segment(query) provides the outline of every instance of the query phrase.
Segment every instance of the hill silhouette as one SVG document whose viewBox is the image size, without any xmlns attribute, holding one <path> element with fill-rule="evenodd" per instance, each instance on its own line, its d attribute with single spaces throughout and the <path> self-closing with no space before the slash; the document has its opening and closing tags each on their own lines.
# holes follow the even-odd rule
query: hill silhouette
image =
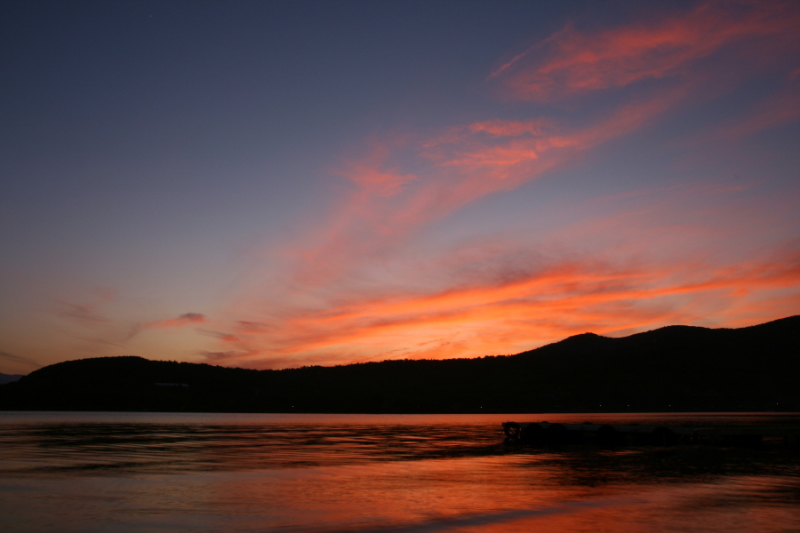
<svg viewBox="0 0 800 533">
<path fill-rule="evenodd" d="M 0 386 L 0 409 L 146 411 L 376 413 L 605 412 L 695 411 L 800 411 L 800 388 L 796 383 L 800 370 L 800 315 L 739 329 L 713 329 L 684 326 L 670 326 L 621 338 L 610 338 L 588 333 L 515 355 L 443 360 L 398 360 L 340 366 L 257 371 L 200 364 L 150 360 L 133 356 L 109 357 L 67 361 L 39 369 L 16 382 Z"/>
<path fill-rule="evenodd" d="M 6 374 L 0 373 L 0 385 L 12 382 L 17 381 L 22 377 L 22 375 L 16 374 Z"/>
</svg>

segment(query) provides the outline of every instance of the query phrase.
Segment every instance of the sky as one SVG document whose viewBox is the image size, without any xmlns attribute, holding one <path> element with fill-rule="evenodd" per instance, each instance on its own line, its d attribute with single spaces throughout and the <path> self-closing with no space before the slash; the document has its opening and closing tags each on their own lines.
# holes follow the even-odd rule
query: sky
<svg viewBox="0 0 800 533">
<path fill-rule="evenodd" d="M 277 1 L 267 2 L 141 1 L 1 1 L 0 7 L 0 373 L 24 373 L 64 360 L 123 355 L 261 369 L 405 359 L 438 359 L 519 353 L 585 331 L 615 337 L 675 324 L 709 327 L 744 327 L 800 313 L 800 3 L 792 1 Z"/>
</svg>

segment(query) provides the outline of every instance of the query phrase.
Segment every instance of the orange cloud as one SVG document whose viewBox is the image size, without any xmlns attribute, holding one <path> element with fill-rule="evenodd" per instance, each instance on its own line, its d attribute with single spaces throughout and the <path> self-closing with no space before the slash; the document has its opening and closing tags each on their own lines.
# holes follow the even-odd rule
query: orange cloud
<svg viewBox="0 0 800 533">
<path fill-rule="evenodd" d="M 497 266 L 524 251 L 477 250 L 468 261 L 477 274 L 460 272 L 440 249 L 438 259 L 408 260 L 403 248 L 433 223 L 486 196 L 515 189 L 546 174 L 577 164 L 600 145 L 643 130 L 703 88 L 730 90 L 728 78 L 719 80 L 700 69 L 703 59 L 733 51 L 727 58 L 740 59 L 753 50 L 786 52 L 786 42 L 797 45 L 798 10 L 788 3 L 706 2 L 685 13 L 612 30 L 584 33 L 569 27 L 502 66 L 491 77 L 505 83 L 517 100 L 546 102 L 599 90 L 628 88 L 648 80 L 666 80 L 670 83 L 640 84 L 641 91 L 626 90 L 623 103 L 606 102 L 587 113 L 559 113 L 560 120 L 538 116 L 516 120 L 488 119 L 451 127 L 430 135 L 370 137 L 365 156 L 346 158 L 337 174 L 347 179 L 346 190 L 315 233 L 285 249 L 287 276 L 258 304 L 258 320 L 237 320 L 213 334 L 224 347 L 206 355 L 217 362 L 272 367 L 410 357 L 448 358 L 520 351 L 589 330 L 602 334 L 628 333 L 672 323 L 712 325 L 712 315 L 725 325 L 751 323 L 796 313 L 800 280 L 800 254 L 791 251 L 774 258 L 713 260 L 701 255 L 686 244 L 708 228 L 673 215 L 667 224 L 654 215 L 676 210 L 699 195 L 741 191 L 742 187 L 697 185 L 668 193 L 631 213 L 591 221 L 592 227 L 578 238 L 559 239 L 566 244 L 606 243 L 602 252 L 563 253 L 556 260 L 531 255 L 508 270 Z M 749 130 L 787 122 L 797 116 L 795 91 L 763 103 L 740 127 Z M 766 297 L 775 302 L 768 314 L 759 306 Z M 663 247 L 677 243 L 680 254 L 662 252 Z M 230 317 L 247 316 L 241 309 L 231 309 Z M 760 69 L 761 58 L 746 68 Z M 434 270 L 437 279 L 425 279 Z"/>
<path fill-rule="evenodd" d="M 509 277 L 480 280 L 436 292 L 362 297 L 354 295 L 344 304 L 281 318 L 281 328 L 254 330 L 239 323 L 231 332 L 240 350 L 225 352 L 230 362 L 275 366 L 411 357 L 447 358 L 518 352 L 577 333 L 592 331 L 602 334 L 639 331 L 669 323 L 701 323 L 709 314 L 726 321 L 757 321 L 762 315 L 754 313 L 758 298 L 776 290 L 800 293 L 800 253 L 792 253 L 766 261 L 717 266 L 694 262 L 621 265 L 599 259 L 561 261 Z M 793 314 L 789 304 L 785 314 Z"/>
<path fill-rule="evenodd" d="M 57 315 L 83 326 L 91 328 L 102 326 L 107 324 L 111 321 L 101 312 L 101 308 L 116 301 L 117 296 L 115 291 L 111 289 L 96 289 L 91 292 L 90 299 L 78 302 L 61 299 L 54 300 L 60 306 L 56 311 Z"/>
<path fill-rule="evenodd" d="M 723 0 L 702 3 L 686 13 L 659 18 L 650 22 L 594 32 L 581 32 L 570 26 L 504 64 L 490 76 L 503 79 L 514 98 L 538 101 L 548 101 L 598 90 L 623 87 L 645 80 L 657 80 L 686 73 L 696 62 L 712 55 L 724 48 L 761 38 L 772 39 L 789 35 L 797 29 L 800 18 L 796 6 L 789 2 L 736 2 Z"/>
<path fill-rule="evenodd" d="M 7 363 L 12 365 L 16 367 L 20 365 L 26 367 L 40 368 L 42 365 L 39 363 L 28 357 L 21 356 L 12 354 L 7 352 L 0 351 L 0 363 Z"/>
<path fill-rule="evenodd" d="M 199 313 L 186 313 L 176 318 L 168 319 L 146 323 L 142 327 L 142 329 L 157 329 L 182 327 L 187 325 L 204 323 L 206 320 L 204 315 Z"/>
<path fill-rule="evenodd" d="M 60 316 L 74 321 L 86 326 L 93 326 L 103 324 L 109 322 L 109 319 L 99 314 L 97 310 L 99 304 L 95 303 L 75 303 L 58 300 L 61 308 L 58 312 Z"/>
<path fill-rule="evenodd" d="M 349 274 L 369 260 L 381 260 L 428 225 L 481 198 L 514 189 L 540 176 L 579 163 L 592 149 L 646 127 L 691 95 L 706 76 L 700 72 L 689 72 L 695 61 L 747 38 L 792 34 L 792 21 L 800 21 L 795 10 L 786 4 L 706 2 L 686 13 L 648 23 L 585 34 L 569 27 L 544 42 L 547 53 L 524 53 L 495 73 L 515 89 L 514 96 L 523 99 L 548 99 L 550 94 L 576 94 L 599 88 L 623 87 L 644 78 L 660 78 L 678 72 L 685 74 L 679 82 L 646 91 L 609 110 L 595 110 L 578 125 L 567 119 L 486 120 L 451 128 L 431 137 L 414 139 L 411 135 L 369 138 L 367 155 L 345 160 L 339 172 L 354 186 L 312 238 L 286 248 L 285 255 L 295 260 L 288 268 L 294 273 L 294 282 L 308 287 L 322 286 Z M 536 64 L 527 61 L 536 56 Z"/>
<path fill-rule="evenodd" d="M 344 167 L 339 173 L 347 178 L 364 190 L 377 197 L 391 197 L 401 192 L 403 186 L 417 178 L 412 174 L 404 174 L 397 168 L 384 168 L 387 162 L 393 154 L 391 150 L 403 143 L 403 139 L 392 139 L 390 143 L 380 141 L 373 137 L 369 143 L 369 154 L 361 159 L 347 160 Z"/>
<path fill-rule="evenodd" d="M 659 116 L 685 95 L 685 89 L 680 88 L 666 91 L 649 100 L 631 102 L 592 123 L 578 127 L 559 125 L 553 120 L 506 121 L 500 120 L 478 122 L 448 129 L 435 137 L 417 142 L 371 139 L 369 153 L 361 159 L 347 160 L 341 172 L 356 188 L 346 197 L 311 241 L 285 251 L 298 261 L 291 267 L 297 280 L 304 284 L 323 284 L 347 272 L 352 264 L 361 264 L 372 255 L 379 256 L 415 234 L 422 228 L 487 195 L 512 190 L 555 169 L 575 164 L 591 149 L 608 141 L 633 132 Z M 418 170 L 413 173 L 400 170 L 402 163 Z"/>
<path fill-rule="evenodd" d="M 459 187 L 453 192 L 459 199 L 453 202 L 453 208 L 490 193 L 512 189 L 556 167 L 574 162 L 587 151 L 603 143 L 639 129 L 678 102 L 686 93 L 686 89 L 678 88 L 660 93 L 655 98 L 627 103 L 605 117 L 580 127 L 559 126 L 553 120 L 524 122 L 495 120 L 452 129 L 440 137 L 426 142 L 424 155 L 435 162 L 437 167 L 452 171 L 457 178 Z"/>
</svg>

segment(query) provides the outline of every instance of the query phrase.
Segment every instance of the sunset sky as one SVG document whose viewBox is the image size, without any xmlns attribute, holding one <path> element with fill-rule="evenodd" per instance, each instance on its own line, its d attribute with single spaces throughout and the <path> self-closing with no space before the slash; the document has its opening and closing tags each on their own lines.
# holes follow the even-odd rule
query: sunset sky
<svg viewBox="0 0 800 533">
<path fill-rule="evenodd" d="M 120 355 L 258 368 L 276 368 L 413 358 L 451 358 L 516 353 L 587 331 L 616 337 L 672 324 L 738 328 L 800 313 L 800 2 L 741 1 L 695 2 L 536 1 L 46 2 L 29 0 L 0 3 L 0 151 L 0 373 L 23 373 L 68 359 Z"/>
</svg>

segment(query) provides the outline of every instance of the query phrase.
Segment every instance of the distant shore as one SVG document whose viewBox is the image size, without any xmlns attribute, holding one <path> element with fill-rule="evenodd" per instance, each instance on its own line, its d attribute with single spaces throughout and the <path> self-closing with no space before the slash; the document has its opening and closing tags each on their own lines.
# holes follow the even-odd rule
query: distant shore
<svg viewBox="0 0 800 533">
<path fill-rule="evenodd" d="M 671 326 L 618 339 L 584 334 L 513 356 L 490 356 L 473 359 L 429 360 L 399 360 L 341 366 L 258 371 L 201 364 L 154 361 L 132 356 L 97 358 L 63 362 L 37 370 L 15 382 L 0 385 L 0 410 L 288 413 L 454 414 L 461 413 L 618 413 L 697 412 L 800 412 L 800 389 L 795 382 L 800 370 L 800 315 L 750 327 L 737 329 L 711 329 L 682 326 Z"/>
</svg>

